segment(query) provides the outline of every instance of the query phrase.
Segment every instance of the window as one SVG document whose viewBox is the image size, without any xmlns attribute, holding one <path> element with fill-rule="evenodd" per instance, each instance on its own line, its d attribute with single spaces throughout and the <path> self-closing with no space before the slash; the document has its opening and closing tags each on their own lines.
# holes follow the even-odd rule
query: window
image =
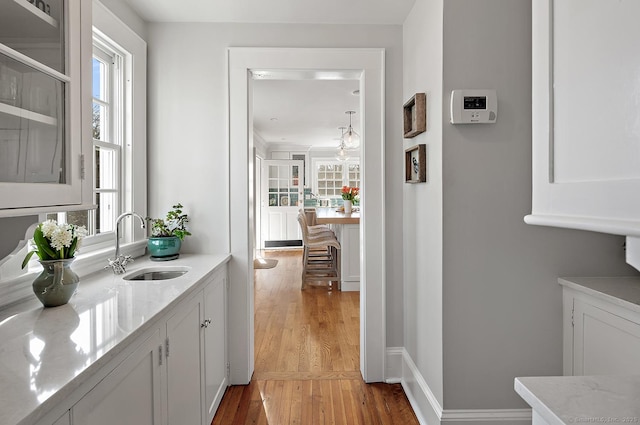
<svg viewBox="0 0 640 425">
<path fill-rule="evenodd" d="M 360 165 L 356 162 L 344 162 L 324 160 L 314 160 L 314 185 L 316 194 L 321 198 L 341 198 L 341 189 L 343 186 L 360 187 Z"/>
<path fill-rule="evenodd" d="M 124 87 L 123 82 L 125 77 L 123 63 L 125 53 L 117 49 L 106 38 L 95 35 L 92 66 L 92 124 L 93 152 L 92 161 L 94 181 L 93 185 L 94 201 L 97 206 L 96 210 L 86 210 L 48 214 L 46 218 L 86 226 L 89 237 L 114 233 L 115 218 L 121 213 L 122 180 L 120 170 L 122 170 L 122 145 L 124 138 Z M 130 174 L 124 170 L 125 180 Z"/>
<path fill-rule="evenodd" d="M 92 126 L 93 152 L 89 155 L 85 154 L 85 167 L 93 166 L 93 199 L 97 209 L 43 214 L 39 220 L 50 219 L 86 226 L 90 236 L 84 240 L 82 255 L 98 249 L 114 246 L 115 221 L 118 215 L 125 211 L 134 211 L 146 217 L 146 43 L 99 3 L 94 3 L 93 49 L 92 66 Z M 142 240 L 146 237 L 146 232 L 126 219 L 121 226 L 121 245 Z"/>
</svg>

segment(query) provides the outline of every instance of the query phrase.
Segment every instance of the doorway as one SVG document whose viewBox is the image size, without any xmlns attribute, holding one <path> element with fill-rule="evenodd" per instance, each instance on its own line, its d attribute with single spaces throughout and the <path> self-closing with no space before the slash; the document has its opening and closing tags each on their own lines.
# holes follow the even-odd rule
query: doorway
<svg viewBox="0 0 640 425">
<path fill-rule="evenodd" d="M 230 237 L 232 259 L 229 264 L 229 336 L 230 384 L 248 384 L 254 369 L 253 276 L 254 231 L 255 192 L 253 171 L 255 170 L 252 128 L 252 80 L 267 72 L 283 72 L 303 78 L 337 78 L 356 75 L 360 82 L 360 109 L 363 113 L 361 166 L 364 185 L 362 196 L 361 243 L 361 270 L 362 288 L 360 292 L 361 329 L 360 334 L 360 369 L 365 382 L 383 381 L 385 377 L 385 279 L 384 208 L 384 51 L 380 49 L 299 49 L 277 48 L 229 48 L 229 89 L 230 227 L 232 231 Z"/>
</svg>

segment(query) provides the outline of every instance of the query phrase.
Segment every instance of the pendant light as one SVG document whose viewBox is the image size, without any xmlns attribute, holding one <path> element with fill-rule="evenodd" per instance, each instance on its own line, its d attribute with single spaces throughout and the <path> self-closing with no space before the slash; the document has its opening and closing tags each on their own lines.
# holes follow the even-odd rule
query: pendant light
<svg viewBox="0 0 640 425">
<path fill-rule="evenodd" d="M 342 135 L 345 145 L 347 149 L 357 149 L 360 144 L 360 137 L 358 133 L 353 129 L 352 124 L 352 115 L 356 113 L 355 111 L 346 111 L 345 113 L 349 115 L 349 125 L 346 130 Z"/>
<path fill-rule="evenodd" d="M 336 159 L 340 161 L 345 161 L 349 159 L 349 158 L 346 147 L 345 148 L 344 142 L 342 142 L 337 154 L 336 155 Z"/>
<path fill-rule="evenodd" d="M 336 159 L 340 161 L 345 161 L 349 159 L 343 136 L 345 128 L 347 127 L 341 127 L 337 128 L 340 130 L 341 137 L 338 139 L 340 142 L 336 156 Z"/>
</svg>

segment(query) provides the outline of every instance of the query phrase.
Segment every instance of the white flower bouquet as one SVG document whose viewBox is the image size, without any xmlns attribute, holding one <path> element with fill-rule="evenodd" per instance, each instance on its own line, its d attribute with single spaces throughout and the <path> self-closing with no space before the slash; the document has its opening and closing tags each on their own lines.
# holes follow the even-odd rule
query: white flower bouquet
<svg viewBox="0 0 640 425">
<path fill-rule="evenodd" d="M 27 254 L 22 264 L 22 268 L 25 268 L 34 253 L 38 255 L 39 259 L 43 261 L 65 259 L 73 258 L 79 247 L 81 241 L 87 234 L 87 229 L 83 226 L 78 226 L 71 224 L 59 224 L 54 220 L 49 220 L 40 223 L 34 232 L 33 242 L 36 248 Z"/>
</svg>

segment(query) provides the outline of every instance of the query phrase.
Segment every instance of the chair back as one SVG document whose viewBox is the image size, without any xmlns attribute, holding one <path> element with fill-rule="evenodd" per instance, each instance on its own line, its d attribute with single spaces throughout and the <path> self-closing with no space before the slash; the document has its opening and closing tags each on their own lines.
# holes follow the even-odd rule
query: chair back
<svg viewBox="0 0 640 425">
<path fill-rule="evenodd" d="M 301 211 L 300 209 L 297 219 L 300 226 L 302 235 L 303 243 L 304 245 L 308 245 L 308 229 L 306 217 L 302 209 Z"/>
</svg>

